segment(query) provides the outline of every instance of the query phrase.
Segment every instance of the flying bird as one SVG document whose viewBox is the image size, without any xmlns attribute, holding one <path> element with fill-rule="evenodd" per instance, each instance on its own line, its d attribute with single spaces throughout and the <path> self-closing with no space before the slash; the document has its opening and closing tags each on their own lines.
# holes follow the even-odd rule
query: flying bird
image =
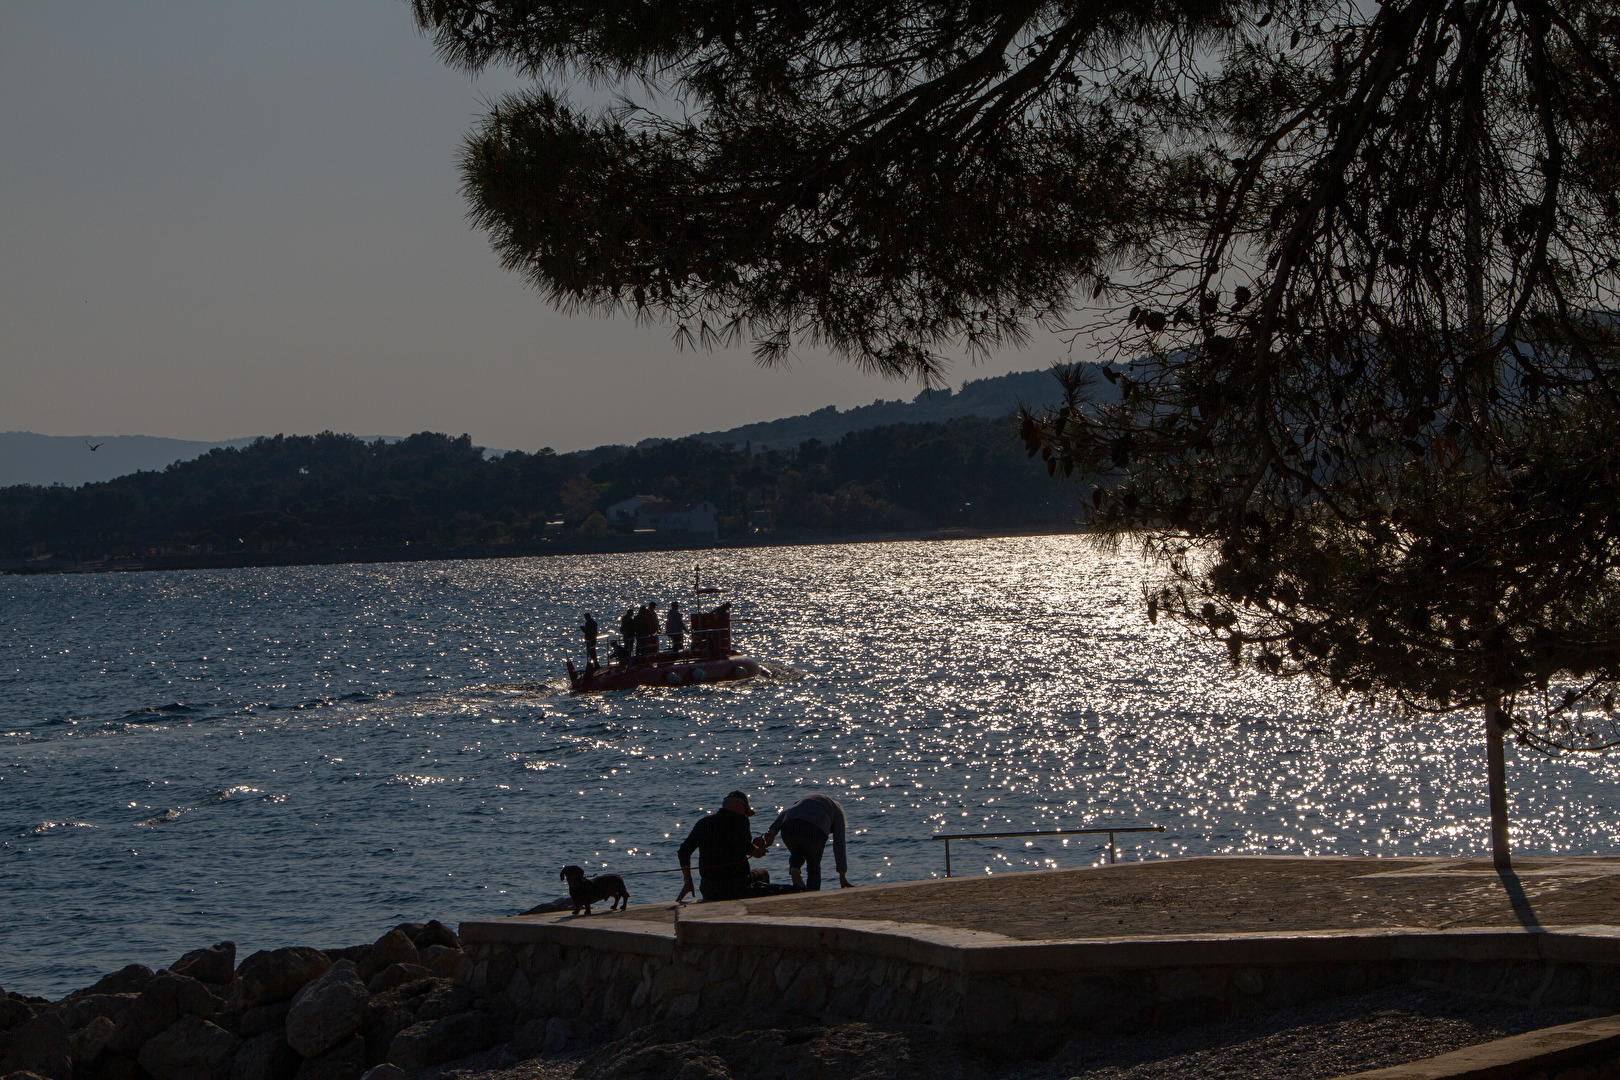
<svg viewBox="0 0 1620 1080">
<path fill-rule="evenodd" d="M 97 443 L 93 444 L 86 440 L 85 441 L 85 445 L 93 452 L 99 449 L 105 443 Z"/>
</svg>

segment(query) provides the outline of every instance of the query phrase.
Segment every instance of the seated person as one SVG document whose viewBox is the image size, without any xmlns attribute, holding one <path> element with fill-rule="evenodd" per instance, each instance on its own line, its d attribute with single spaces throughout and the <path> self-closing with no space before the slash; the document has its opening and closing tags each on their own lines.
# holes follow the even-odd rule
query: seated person
<svg viewBox="0 0 1620 1080">
<path fill-rule="evenodd" d="M 683 887 L 677 901 L 698 890 L 704 901 L 727 900 L 792 892 L 793 886 L 772 885 L 765 869 L 749 869 L 748 859 L 762 857 L 768 845 L 752 837 L 748 819 L 755 814 L 745 793 L 739 790 L 726 795 L 720 811 L 699 820 L 679 849 L 678 856 L 683 875 Z M 699 858 L 700 887 L 695 891 L 691 874 L 691 857 L 695 850 Z"/>
</svg>

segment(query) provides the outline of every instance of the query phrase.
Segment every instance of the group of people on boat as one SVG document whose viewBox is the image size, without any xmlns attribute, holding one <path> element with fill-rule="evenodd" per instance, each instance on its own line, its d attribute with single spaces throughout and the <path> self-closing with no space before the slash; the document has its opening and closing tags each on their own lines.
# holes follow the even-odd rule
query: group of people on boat
<svg viewBox="0 0 1620 1080">
<path fill-rule="evenodd" d="M 677 852 L 684 884 L 677 901 L 697 892 L 704 901 L 729 900 L 802 891 L 818 891 L 821 886 L 821 859 L 830 838 L 840 887 L 850 887 L 846 846 L 847 821 L 841 804 L 829 795 L 815 793 L 782 810 L 764 834 L 754 837 L 748 820 L 756 814 L 745 791 L 735 790 L 726 795 L 718 811 L 699 820 Z M 749 867 L 749 860 L 763 858 L 779 835 L 788 851 L 791 884 L 771 884 L 768 871 Z M 698 856 L 698 883 L 694 889 L 691 860 L 694 853 Z"/>
<path fill-rule="evenodd" d="M 678 659 L 685 651 L 687 636 L 687 623 L 678 601 L 671 601 L 664 616 L 660 618 L 657 604 L 649 602 L 638 609 L 626 609 L 619 621 L 619 639 L 612 644 L 612 662 L 623 665 L 652 663 L 661 658 Z M 600 628 L 592 613 L 586 613 L 580 629 L 585 639 L 587 672 L 599 669 L 598 648 Z M 717 608 L 714 614 L 724 616 L 729 612 L 730 604 L 726 603 Z M 670 647 L 667 653 L 660 649 L 661 636 L 668 638 Z"/>
</svg>

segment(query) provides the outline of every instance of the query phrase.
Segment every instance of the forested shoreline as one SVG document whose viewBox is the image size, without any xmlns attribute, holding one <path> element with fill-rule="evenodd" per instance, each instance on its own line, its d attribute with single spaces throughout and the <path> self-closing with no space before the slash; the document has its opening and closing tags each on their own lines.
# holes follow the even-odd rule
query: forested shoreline
<svg viewBox="0 0 1620 1080">
<path fill-rule="evenodd" d="M 1028 461 L 1008 421 L 967 417 L 939 423 L 902 424 L 850 433 L 829 446 L 810 439 L 792 450 L 764 450 L 683 439 L 631 448 L 610 446 L 567 454 L 511 452 L 490 458 L 468 438 L 426 432 L 392 443 L 336 434 L 267 437 L 242 448 L 217 449 L 190 461 L 75 488 L 19 485 L 0 489 L 0 555 L 8 559 L 80 562 L 137 556 L 203 554 L 318 555 L 357 549 L 415 547 L 529 550 L 548 536 L 569 545 L 587 537 L 610 542 L 615 531 L 601 511 L 634 494 L 715 504 L 722 539 L 795 540 L 879 532 L 948 528 L 1021 530 L 1072 525 L 1078 515 L 1077 492 L 1051 482 L 1039 462 Z"/>
</svg>

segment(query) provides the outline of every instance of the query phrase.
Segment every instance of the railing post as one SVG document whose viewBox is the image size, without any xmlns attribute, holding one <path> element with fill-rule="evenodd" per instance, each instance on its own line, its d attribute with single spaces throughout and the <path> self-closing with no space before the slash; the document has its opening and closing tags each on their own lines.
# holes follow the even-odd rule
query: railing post
<svg viewBox="0 0 1620 1080">
<path fill-rule="evenodd" d="M 1110 864 L 1114 864 L 1116 861 L 1115 838 L 1115 833 L 1111 831 L 1109 837 Z"/>
</svg>

